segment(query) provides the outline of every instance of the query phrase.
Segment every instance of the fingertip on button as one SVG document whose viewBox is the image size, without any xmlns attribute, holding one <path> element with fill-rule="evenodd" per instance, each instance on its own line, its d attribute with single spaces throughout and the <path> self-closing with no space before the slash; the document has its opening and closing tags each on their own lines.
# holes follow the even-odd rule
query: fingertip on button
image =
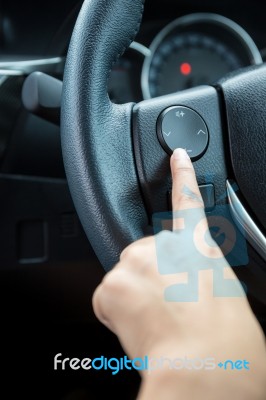
<svg viewBox="0 0 266 400">
<path fill-rule="evenodd" d="M 190 158 L 186 150 L 182 148 L 178 148 L 174 150 L 173 155 L 172 155 L 175 160 L 190 160 Z"/>
</svg>

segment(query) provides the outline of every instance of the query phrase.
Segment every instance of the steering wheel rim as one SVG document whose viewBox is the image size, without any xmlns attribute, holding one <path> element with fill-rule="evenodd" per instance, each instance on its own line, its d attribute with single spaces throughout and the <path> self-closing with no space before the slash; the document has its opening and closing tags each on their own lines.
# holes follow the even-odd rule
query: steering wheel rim
<svg viewBox="0 0 266 400">
<path fill-rule="evenodd" d="M 74 29 L 69 49 L 65 68 L 62 101 L 62 145 L 65 168 L 71 194 L 84 229 L 100 261 L 107 271 L 118 261 L 120 253 L 127 245 L 143 236 L 148 221 L 139 186 L 135 165 L 131 129 L 131 119 L 133 104 L 115 105 L 109 99 L 107 92 L 107 83 L 112 66 L 134 39 L 141 22 L 144 5 L 144 0 L 85 0 Z M 117 165 L 122 166 L 117 174 Z"/>
<path fill-rule="evenodd" d="M 255 85 L 259 86 L 266 76 L 265 66 L 248 69 L 243 72 L 244 87 L 241 87 L 241 73 L 237 72 L 224 79 L 214 88 L 209 86 L 187 90 L 178 94 L 166 96 L 142 102 L 136 106 L 132 103 L 121 105 L 111 103 L 107 91 L 107 83 L 112 66 L 134 39 L 141 22 L 145 0 L 85 0 L 74 29 L 68 53 L 64 77 L 61 118 L 61 131 L 63 155 L 67 178 L 74 203 L 85 231 L 94 250 L 105 270 L 111 269 L 119 259 L 121 251 L 129 244 L 150 232 L 149 217 L 152 213 L 166 208 L 166 189 L 169 184 L 169 158 L 160 145 L 156 133 L 156 123 L 161 112 L 171 106 L 183 106 L 191 107 L 207 120 L 212 134 L 208 150 L 202 159 L 194 163 L 199 183 L 208 183 L 208 171 L 212 171 L 213 176 L 210 183 L 215 183 L 216 196 L 225 204 L 226 182 L 233 166 L 235 177 L 239 176 L 239 169 L 237 144 L 241 137 L 241 131 L 247 124 L 247 106 Z M 252 176 L 245 167 L 241 186 L 248 200 L 252 189 Z M 261 146 L 253 145 L 251 154 L 249 148 L 245 149 L 245 159 L 259 152 L 262 163 L 266 164 L 266 154 Z M 260 208 L 257 216 L 265 217 L 265 209 L 259 205 L 261 200 L 266 198 L 265 189 L 250 199 Z M 266 89 L 264 85 L 253 107 L 263 112 L 260 102 L 266 97 Z M 260 119 L 255 133 L 258 137 L 260 129 L 266 131 L 265 117 Z M 227 127 L 229 135 L 229 143 L 225 143 L 223 132 L 225 128 L 225 116 L 230 119 Z M 166 178 L 167 184 L 161 185 L 156 175 L 159 170 Z M 226 146 L 234 147 L 234 153 L 226 154 Z M 266 183 L 265 171 L 260 177 Z M 221 100 L 225 102 L 221 113 Z M 266 227 L 266 221 L 262 220 L 262 226 Z"/>
</svg>

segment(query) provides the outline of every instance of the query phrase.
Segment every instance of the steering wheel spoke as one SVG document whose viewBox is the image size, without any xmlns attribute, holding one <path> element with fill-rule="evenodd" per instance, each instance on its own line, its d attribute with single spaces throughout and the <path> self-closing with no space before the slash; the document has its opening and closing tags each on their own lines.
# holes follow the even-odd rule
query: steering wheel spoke
<svg viewBox="0 0 266 400">
<path fill-rule="evenodd" d="M 211 86 L 203 86 L 174 94 L 144 101 L 134 107 L 133 131 L 134 137 L 134 146 L 138 171 L 142 189 L 150 216 L 154 212 L 167 210 L 167 194 L 171 189 L 171 181 L 169 163 L 171 153 L 174 148 L 180 147 L 185 148 L 194 162 L 194 165 L 197 175 L 199 185 L 210 184 L 214 185 L 217 199 L 225 197 L 227 172 L 224 154 L 225 153 L 219 102 L 217 91 Z M 162 143 L 162 136 L 166 144 Z M 172 148 L 168 147 L 167 142 Z"/>
</svg>

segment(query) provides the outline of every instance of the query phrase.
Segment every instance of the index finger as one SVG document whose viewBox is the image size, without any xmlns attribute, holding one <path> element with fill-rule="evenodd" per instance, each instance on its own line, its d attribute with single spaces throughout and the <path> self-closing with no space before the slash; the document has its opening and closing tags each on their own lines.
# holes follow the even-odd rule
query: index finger
<svg viewBox="0 0 266 400">
<path fill-rule="evenodd" d="M 194 168 L 190 158 L 187 153 L 184 149 L 176 149 L 173 154 L 171 158 L 171 169 L 173 182 L 172 195 L 172 204 L 173 212 L 176 212 L 182 210 L 199 208 L 200 209 L 204 209 L 204 205 L 197 181 Z M 174 222 L 174 229 L 179 228 L 175 224 L 175 219 Z"/>
</svg>

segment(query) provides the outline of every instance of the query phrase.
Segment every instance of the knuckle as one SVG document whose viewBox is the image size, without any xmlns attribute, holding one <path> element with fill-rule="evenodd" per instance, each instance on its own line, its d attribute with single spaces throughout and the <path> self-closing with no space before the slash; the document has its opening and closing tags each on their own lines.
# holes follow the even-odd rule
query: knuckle
<svg viewBox="0 0 266 400">
<path fill-rule="evenodd" d="M 126 253 L 124 255 L 125 259 L 130 262 L 130 261 L 133 262 L 139 261 L 141 258 L 141 253 L 139 245 L 134 244 L 127 248 Z"/>
<path fill-rule="evenodd" d="M 181 192 L 174 199 L 174 203 L 178 205 L 182 204 L 183 207 L 188 208 L 194 208 L 194 206 L 200 207 L 198 206 L 204 207 L 204 206 L 203 202 L 199 196 L 196 192 L 187 193 L 183 192 Z"/>
<path fill-rule="evenodd" d="M 178 201 L 184 204 L 189 203 L 190 205 L 191 201 L 191 196 L 189 194 L 182 192 L 181 192 L 178 197 Z"/>
<path fill-rule="evenodd" d="M 194 175 L 194 170 L 192 166 L 181 166 L 175 165 L 173 168 L 173 175 L 176 176 L 180 176 L 181 173 L 182 175 L 183 176 L 189 175 L 188 176 Z"/>
<path fill-rule="evenodd" d="M 102 287 L 105 294 L 109 294 L 112 296 L 119 293 L 123 292 L 125 289 L 127 280 L 124 279 L 124 271 L 118 270 L 113 270 L 105 276 L 102 282 Z"/>
<path fill-rule="evenodd" d="M 122 252 L 120 256 L 120 260 L 123 260 L 131 257 L 131 255 L 138 252 L 140 248 L 149 243 L 151 239 L 150 237 L 146 237 L 148 238 L 144 238 L 132 243 L 133 244 L 128 245 Z M 137 246 L 138 250 L 134 250 Z"/>
</svg>

